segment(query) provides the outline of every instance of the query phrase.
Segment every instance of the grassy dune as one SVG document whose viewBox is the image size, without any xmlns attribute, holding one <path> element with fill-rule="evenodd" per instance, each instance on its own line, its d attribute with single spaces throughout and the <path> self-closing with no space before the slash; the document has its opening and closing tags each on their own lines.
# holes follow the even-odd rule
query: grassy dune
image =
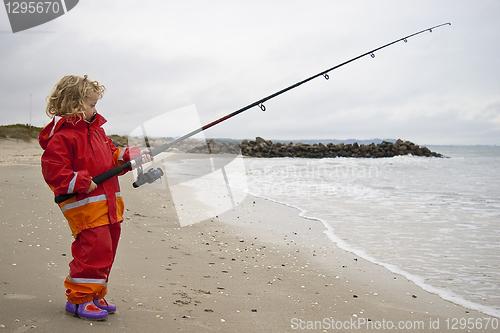
<svg viewBox="0 0 500 333">
<path fill-rule="evenodd" d="M 39 134 L 43 127 L 30 126 L 27 124 L 15 124 L 13 125 L 4 125 L 0 126 L 0 138 L 12 139 L 21 140 L 29 143 L 32 139 L 37 139 Z"/>
</svg>

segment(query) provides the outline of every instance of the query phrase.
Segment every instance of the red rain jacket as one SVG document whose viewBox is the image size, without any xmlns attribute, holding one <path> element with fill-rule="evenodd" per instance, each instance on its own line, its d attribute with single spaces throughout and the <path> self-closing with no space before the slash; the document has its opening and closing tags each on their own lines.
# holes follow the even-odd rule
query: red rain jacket
<svg viewBox="0 0 500 333">
<path fill-rule="evenodd" d="M 126 162 L 140 155 L 140 149 L 136 147 L 124 148 L 117 148 L 106 135 L 102 127 L 106 120 L 100 114 L 96 114 L 91 124 L 73 117 L 62 117 L 56 116 L 41 132 L 38 139 L 44 152 L 41 159 L 43 177 L 56 196 L 61 194 L 78 193 L 72 198 L 59 205 L 69 224 L 75 238 L 83 230 L 99 226 L 123 221 L 123 215 L 124 205 L 120 193 L 118 178 L 114 177 L 99 184 L 96 190 L 86 194 L 91 184 L 91 179 L 116 166 Z"/>
</svg>

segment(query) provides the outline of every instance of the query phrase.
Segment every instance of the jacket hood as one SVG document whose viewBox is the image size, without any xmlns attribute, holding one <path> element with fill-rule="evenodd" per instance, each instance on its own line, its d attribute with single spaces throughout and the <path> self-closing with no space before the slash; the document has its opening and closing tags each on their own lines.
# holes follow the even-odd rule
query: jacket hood
<svg viewBox="0 0 500 333">
<path fill-rule="evenodd" d="M 83 129 L 89 125 L 89 129 L 91 130 L 99 128 L 105 123 L 106 123 L 106 119 L 97 112 L 93 121 L 89 124 L 83 120 L 80 120 L 76 117 L 68 117 L 54 116 L 51 122 L 48 123 L 42 130 L 39 135 L 38 140 L 40 145 L 42 149 L 46 149 L 48 144 L 51 139 L 63 126 L 68 128 L 75 129 Z"/>
</svg>

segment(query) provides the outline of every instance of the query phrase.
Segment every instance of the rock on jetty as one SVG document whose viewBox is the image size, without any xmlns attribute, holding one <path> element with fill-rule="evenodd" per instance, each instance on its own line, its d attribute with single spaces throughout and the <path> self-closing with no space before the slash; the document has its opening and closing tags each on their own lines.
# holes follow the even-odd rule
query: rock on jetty
<svg viewBox="0 0 500 333">
<path fill-rule="evenodd" d="M 442 157 L 441 154 L 431 151 L 425 147 L 421 147 L 409 141 L 404 141 L 400 139 L 395 142 L 390 142 L 384 141 L 380 144 L 360 145 L 356 142 L 352 144 L 337 144 L 329 143 L 325 145 L 322 143 L 312 145 L 299 142 L 295 144 L 293 142 L 287 143 L 274 143 L 270 140 L 266 140 L 258 136 L 255 141 L 243 140 L 239 146 L 244 156 L 259 157 L 291 157 L 314 158 L 348 157 L 369 158 L 391 157 L 401 155 L 427 156 Z"/>
</svg>

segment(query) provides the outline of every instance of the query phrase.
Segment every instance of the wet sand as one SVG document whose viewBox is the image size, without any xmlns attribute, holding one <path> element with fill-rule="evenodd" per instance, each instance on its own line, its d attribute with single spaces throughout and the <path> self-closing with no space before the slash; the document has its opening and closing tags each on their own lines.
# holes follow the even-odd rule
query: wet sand
<svg viewBox="0 0 500 333">
<path fill-rule="evenodd" d="M 325 247 L 326 237 L 320 240 L 312 231 L 318 229 L 319 222 L 302 218 L 296 209 L 250 196 L 233 209 L 221 215 L 190 226 L 179 228 L 172 199 L 167 191 L 141 191 L 131 188 L 132 178 L 127 174 L 120 179 L 126 211 L 117 257 L 110 276 L 108 300 L 116 304 L 119 310 L 103 322 L 92 322 L 65 315 L 64 279 L 68 272 L 72 235 L 40 173 L 40 156 L 42 152 L 35 142 L 29 143 L 0 140 L 0 293 L 0 332 L 59 332 L 91 330 L 106 332 L 276 332 L 310 331 L 329 332 L 355 331 L 360 332 L 408 331 L 493 332 L 497 330 L 484 328 L 489 316 L 453 304 L 423 290 L 405 278 L 333 246 Z M 454 322 L 462 318 L 482 321 L 484 329 L 451 329 Z M 287 225 L 286 229 L 277 230 L 279 225 Z"/>
</svg>

